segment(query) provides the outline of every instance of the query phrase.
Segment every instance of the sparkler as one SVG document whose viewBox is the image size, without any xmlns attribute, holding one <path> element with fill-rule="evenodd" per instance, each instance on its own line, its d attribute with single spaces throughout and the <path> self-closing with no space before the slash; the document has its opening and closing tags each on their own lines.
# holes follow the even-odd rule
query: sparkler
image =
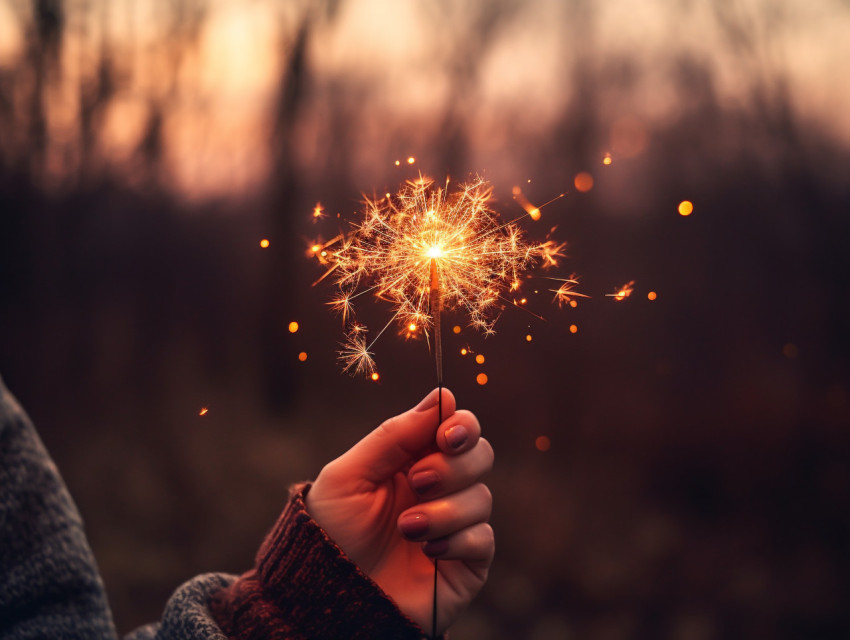
<svg viewBox="0 0 850 640">
<path fill-rule="evenodd" d="M 329 268 L 319 281 L 332 275 L 339 290 L 329 304 L 348 325 L 347 338 L 338 354 L 345 370 L 357 374 L 376 375 L 372 346 L 393 322 L 397 322 L 407 336 L 419 328 L 433 345 L 440 402 L 438 423 L 442 421 L 442 397 L 443 375 L 441 311 L 458 309 L 466 315 L 469 325 L 488 335 L 494 334 L 494 325 L 502 308 L 511 302 L 503 294 L 519 290 L 524 271 L 538 261 L 543 268 L 557 265 L 566 244 L 548 240 L 539 244 L 528 244 L 521 228 L 512 221 L 504 223 L 489 206 L 492 194 L 492 186 L 480 177 L 474 177 L 451 193 L 448 179 L 444 187 L 437 187 L 432 179 L 421 176 L 403 184 L 397 194 L 366 200 L 363 218 L 347 237 L 339 236 L 326 243 L 313 245 L 309 251 Z M 366 293 L 391 303 L 393 316 L 371 341 L 366 341 L 366 327 L 355 321 L 355 300 Z M 432 631 L 436 638 L 437 594 L 437 563 L 435 559 Z M 575 279 L 563 281 L 561 299 L 566 300 Z M 529 204 L 525 212 L 535 220 L 540 218 L 540 209 Z"/>
<path fill-rule="evenodd" d="M 490 336 L 501 311 L 509 304 L 525 309 L 526 297 L 512 302 L 505 294 L 519 290 L 526 270 L 534 265 L 546 268 L 557 266 L 567 244 L 548 239 L 538 244 L 528 243 L 516 220 L 503 223 L 489 206 L 493 187 L 477 175 L 451 192 L 448 179 L 443 187 L 437 187 L 432 179 L 421 175 L 403 184 L 397 193 L 366 199 L 362 218 L 349 234 L 340 234 L 326 242 L 317 241 L 306 251 L 328 269 L 313 285 L 331 277 L 339 289 L 328 305 L 341 315 L 347 336 L 338 354 L 345 371 L 378 379 L 372 347 L 394 321 L 399 325 L 401 334 L 411 338 L 420 331 L 433 345 L 440 402 L 438 422 L 442 421 L 443 368 L 441 319 L 443 310 L 460 310 L 467 318 L 468 325 Z M 367 340 L 367 328 L 356 320 L 355 305 L 367 293 L 390 304 L 394 313 L 373 339 Z M 557 305 L 575 307 L 578 299 L 590 297 L 574 290 L 579 281 L 574 274 L 568 278 L 548 278 L 559 284 L 550 290 Z M 540 207 L 533 206 L 516 186 L 512 196 L 533 220 L 540 220 Z M 576 176 L 575 185 L 580 192 L 592 189 L 593 177 L 584 172 Z M 435 559 L 432 633 L 436 637 L 438 571 Z M 621 301 L 632 294 L 633 280 L 607 295 Z M 536 446 L 542 451 L 549 448 L 549 439 L 541 435 Z M 321 205 L 317 204 L 313 219 L 322 216 Z M 486 373 L 478 375 L 478 384 L 486 384 Z M 570 326 L 571 333 L 578 332 L 575 324 Z M 564 192 L 549 202 L 565 196 Z"/>
<path fill-rule="evenodd" d="M 347 237 L 339 236 L 329 243 L 313 247 L 329 267 L 322 279 L 333 275 L 339 291 L 329 304 L 348 323 L 347 338 L 339 355 L 345 371 L 369 374 L 375 370 L 372 347 L 393 321 L 403 328 L 414 326 L 433 342 L 438 371 L 438 381 L 442 381 L 440 317 L 443 310 L 459 309 L 467 316 L 468 324 L 487 335 L 493 334 L 495 321 L 506 302 L 505 293 L 519 289 L 524 271 L 538 261 L 543 268 L 557 265 L 565 245 L 551 240 L 536 245 L 526 242 L 523 231 L 514 221 L 503 223 L 488 204 L 492 194 L 491 184 L 477 176 L 450 193 L 448 180 L 445 187 L 436 187 L 432 179 L 422 176 L 404 184 L 397 194 L 366 200 L 364 216 Z M 370 341 L 365 340 L 365 326 L 351 321 L 355 314 L 355 299 L 367 293 L 390 303 L 394 312 L 386 326 Z"/>
</svg>

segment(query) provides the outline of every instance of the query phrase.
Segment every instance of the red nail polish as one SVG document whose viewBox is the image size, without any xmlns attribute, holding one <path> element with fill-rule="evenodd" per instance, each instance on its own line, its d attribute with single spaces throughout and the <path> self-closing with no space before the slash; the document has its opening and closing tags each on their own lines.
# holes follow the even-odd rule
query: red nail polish
<svg viewBox="0 0 850 640">
<path fill-rule="evenodd" d="M 428 470 L 415 473 L 410 479 L 411 486 L 418 494 L 424 494 L 435 488 L 440 483 L 440 476 L 434 471 Z"/>
<path fill-rule="evenodd" d="M 405 514 L 399 518 L 398 525 L 402 532 L 406 537 L 413 538 L 419 537 L 425 534 L 428 529 L 428 522 L 426 516 L 422 513 L 416 512 Z"/>
<path fill-rule="evenodd" d="M 452 449 L 458 449 L 466 443 L 469 435 L 467 429 L 462 425 L 456 425 L 446 430 L 444 435 L 447 443 Z"/>
</svg>

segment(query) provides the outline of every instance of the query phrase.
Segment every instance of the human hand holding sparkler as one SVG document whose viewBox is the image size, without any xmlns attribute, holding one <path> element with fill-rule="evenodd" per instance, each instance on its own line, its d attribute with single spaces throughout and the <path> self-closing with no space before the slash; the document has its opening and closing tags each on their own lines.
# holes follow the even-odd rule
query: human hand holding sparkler
<svg viewBox="0 0 850 640">
<path fill-rule="evenodd" d="M 306 497 L 307 510 L 313 518 L 352 560 L 394 600 L 401 610 L 424 630 L 430 628 L 433 604 L 430 587 L 434 579 L 434 558 L 439 558 L 439 593 L 437 630 L 440 634 L 451 625 L 485 583 L 495 548 L 492 527 L 487 523 L 491 509 L 491 493 L 478 479 L 493 466 L 493 449 L 480 435 L 480 426 L 472 412 L 457 410 L 454 396 L 446 389 L 432 391 L 418 406 L 387 421 L 322 470 Z M 438 420 L 440 392 L 442 396 L 443 421 Z"/>
</svg>

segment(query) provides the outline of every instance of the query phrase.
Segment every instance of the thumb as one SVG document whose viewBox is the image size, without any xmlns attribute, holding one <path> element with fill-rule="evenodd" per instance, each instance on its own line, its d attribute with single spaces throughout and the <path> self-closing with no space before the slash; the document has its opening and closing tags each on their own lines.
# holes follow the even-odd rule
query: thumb
<svg viewBox="0 0 850 640">
<path fill-rule="evenodd" d="M 456 404 L 454 396 L 447 388 L 433 390 L 415 407 L 384 422 L 334 462 L 338 472 L 351 479 L 358 478 L 374 483 L 379 483 L 385 481 L 417 459 L 426 451 L 435 446 L 436 432 L 442 420 L 455 412 Z"/>
</svg>

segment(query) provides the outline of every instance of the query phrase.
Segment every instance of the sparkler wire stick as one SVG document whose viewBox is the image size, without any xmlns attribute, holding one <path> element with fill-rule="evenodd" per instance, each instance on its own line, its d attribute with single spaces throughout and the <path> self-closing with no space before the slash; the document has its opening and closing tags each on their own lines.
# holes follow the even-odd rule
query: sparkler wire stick
<svg viewBox="0 0 850 640">
<path fill-rule="evenodd" d="M 442 396 L 443 378 L 441 332 L 441 306 L 439 274 L 435 256 L 430 259 L 430 309 L 433 321 L 435 357 L 438 391 L 438 428 L 442 421 Z M 433 598 L 432 619 L 432 640 L 437 640 L 437 597 L 438 575 L 438 561 L 435 557 L 434 564 Z"/>
</svg>

